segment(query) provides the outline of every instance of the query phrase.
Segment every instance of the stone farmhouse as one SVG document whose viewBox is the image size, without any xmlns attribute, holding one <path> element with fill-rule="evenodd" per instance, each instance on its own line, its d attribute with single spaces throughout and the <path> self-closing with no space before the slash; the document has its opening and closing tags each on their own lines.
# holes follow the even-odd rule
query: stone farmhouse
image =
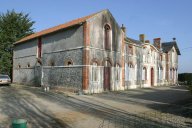
<svg viewBox="0 0 192 128">
<path fill-rule="evenodd" d="M 161 38 L 155 38 L 152 45 L 149 40 L 145 40 L 145 35 L 143 34 L 139 35 L 139 40 L 132 39 L 126 36 L 126 29 L 123 25 L 120 27 L 108 9 L 103 11 L 87 16 L 38 32 L 24 38 L 14 43 L 13 66 L 13 82 L 27 85 L 44 86 L 62 86 L 66 88 L 81 90 L 85 93 L 97 93 L 109 90 L 122 90 L 132 88 L 139 88 L 164 85 L 177 84 L 178 72 L 178 56 L 180 52 L 176 42 L 175 38 L 170 42 L 161 42 Z"/>
</svg>

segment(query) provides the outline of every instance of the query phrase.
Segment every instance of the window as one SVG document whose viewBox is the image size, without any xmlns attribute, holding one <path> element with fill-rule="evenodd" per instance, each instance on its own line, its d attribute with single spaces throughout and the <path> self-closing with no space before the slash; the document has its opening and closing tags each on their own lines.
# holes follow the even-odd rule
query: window
<svg viewBox="0 0 192 128">
<path fill-rule="evenodd" d="M 162 55 L 160 55 L 160 61 L 162 61 Z"/>
<path fill-rule="evenodd" d="M 111 48 L 111 28 L 107 23 L 104 27 L 104 31 L 105 43 L 104 42 L 105 48 L 106 50 L 110 50 Z"/>
<path fill-rule="evenodd" d="M 137 73 L 138 69 L 137 68 L 137 64 L 133 67 L 135 67 L 135 77 L 134 75 L 136 82 L 137 80 Z"/>
<path fill-rule="evenodd" d="M 42 48 L 42 44 L 41 37 L 38 38 L 38 43 L 37 54 L 37 58 L 41 58 Z"/>
<path fill-rule="evenodd" d="M 128 81 L 129 76 L 129 72 L 128 63 L 125 63 L 125 81 Z"/>
<path fill-rule="evenodd" d="M 135 70 L 134 72 L 134 67 L 131 63 L 129 64 L 128 65 L 129 75 L 128 76 L 128 80 L 131 81 L 134 79 L 134 74 Z"/>
<path fill-rule="evenodd" d="M 19 65 L 18 63 L 18 69 L 22 68 L 21 67 L 20 63 Z"/>
<path fill-rule="evenodd" d="M 170 79 L 172 79 L 172 69 L 170 69 Z"/>
<path fill-rule="evenodd" d="M 27 68 L 30 68 L 30 63 L 28 63 L 27 66 Z"/>
<path fill-rule="evenodd" d="M 175 80 L 175 69 L 173 67 L 172 75 L 172 79 Z"/>
<path fill-rule="evenodd" d="M 163 78 L 163 67 L 160 67 L 160 80 L 163 80 L 164 76 Z"/>
<path fill-rule="evenodd" d="M 108 60 L 104 62 L 104 66 L 107 67 L 111 67 L 111 64 L 109 60 Z"/>
<path fill-rule="evenodd" d="M 147 80 L 147 71 L 146 67 L 143 67 L 142 76 L 142 80 Z"/>
<path fill-rule="evenodd" d="M 92 81 L 98 81 L 98 77 L 97 74 L 98 76 L 97 69 L 98 71 L 97 66 L 98 66 L 97 62 L 93 62 L 92 67 Z"/>
<path fill-rule="evenodd" d="M 55 66 L 55 64 L 54 60 L 51 59 L 48 64 L 48 66 Z"/>
<path fill-rule="evenodd" d="M 120 67 L 118 63 L 116 66 L 116 80 L 119 81 L 120 79 Z"/>
<path fill-rule="evenodd" d="M 129 45 L 128 49 L 128 53 L 129 55 L 133 55 L 133 46 L 131 46 Z"/>
<path fill-rule="evenodd" d="M 55 63 L 53 62 L 51 62 L 51 66 L 55 66 Z"/>
<path fill-rule="evenodd" d="M 160 72 L 161 74 L 160 69 L 160 67 L 158 67 L 158 73 L 157 74 L 158 82 L 160 82 L 161 76 Z"/>
<path fill-rule="evenodd" d="M 64 63 L 65 66 L 72 66 L 73 65 L 73 61 L 71 59 L 67 59 Z"/>
<path fill-rule="evenodd" d="M 67 64 L 68 66 L 72 65 L 72 62 L 69 61 Z"/>
</svg>

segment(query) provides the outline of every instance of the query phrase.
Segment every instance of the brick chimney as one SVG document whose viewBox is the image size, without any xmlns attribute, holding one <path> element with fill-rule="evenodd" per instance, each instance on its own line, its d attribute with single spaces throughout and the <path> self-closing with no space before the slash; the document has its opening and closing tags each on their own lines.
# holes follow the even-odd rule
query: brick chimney
<svg viewBox="0 0 192 128">
<path fill-rule="evenodd" d="M 150 41 L 149 40 L 145 40 L 145 43 L 150 43 Z"/>
<path fill-rule="evenodd" d="M 154 43 L 154 46 L 159 49 L 161 49 L 161 38 L 155 38 L 153 39 Z"/>
<path fill-rule="evenodd" d="M 121 28 L 122 30 L 125 34 L 126 36 L 126 27 L 124 25 L 123 23 Z"/>
<path fill-rule="evenodd" d="M 140 42 L 144 43 L 145 41 L 145 35 L 144 34 L 140 34 L 139 37 Z"/>
</svg>

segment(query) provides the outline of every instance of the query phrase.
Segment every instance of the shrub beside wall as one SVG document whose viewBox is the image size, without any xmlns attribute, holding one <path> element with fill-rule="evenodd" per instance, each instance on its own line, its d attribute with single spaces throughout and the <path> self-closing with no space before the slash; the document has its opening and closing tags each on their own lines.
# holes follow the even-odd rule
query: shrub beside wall
<svg viewBox="0 0 192 128">
<path fill-rule="evenodd" d="M 192 94 L 192 73 L 183 73 L 178 75 L 178 79 L 180 84 L 187 85 L 188 89 L 191 91 Z"/>
</svg>

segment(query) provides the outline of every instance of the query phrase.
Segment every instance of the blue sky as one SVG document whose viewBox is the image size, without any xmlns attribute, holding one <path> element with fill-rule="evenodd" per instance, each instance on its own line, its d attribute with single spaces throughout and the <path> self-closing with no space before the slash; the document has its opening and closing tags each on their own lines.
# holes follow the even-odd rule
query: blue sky
<svg viewBox="0 0 192 128">
<path fill-rule="evenodd" d="M 34 26 L 36 32 L 53 26 L 64 23 L 71 20 L 97 12 L 104 9 L 109 9 L 119 24 L 119 25 L 124 24 L 127 28 L 127 36 L 132 38 L 137 39 L 139 34 L 144 33 L 148 39 L 152 42 L 153 38 L 160 37 L 164 41 L 171 41 L 174 36 L 176 39 L 182 55 L 179 58 L 179 73 L 188 72 L 192 72 L 192 6 L 192 0 L 68 0 L 70 1 L 62 0 L 24 0 L 0 0 L 0 13 L 6 12 L 8 10 L 14 9 L 15 11 L 20 12 L 29 13 L 32 20 L 36 22 Z"/>
</svg>

